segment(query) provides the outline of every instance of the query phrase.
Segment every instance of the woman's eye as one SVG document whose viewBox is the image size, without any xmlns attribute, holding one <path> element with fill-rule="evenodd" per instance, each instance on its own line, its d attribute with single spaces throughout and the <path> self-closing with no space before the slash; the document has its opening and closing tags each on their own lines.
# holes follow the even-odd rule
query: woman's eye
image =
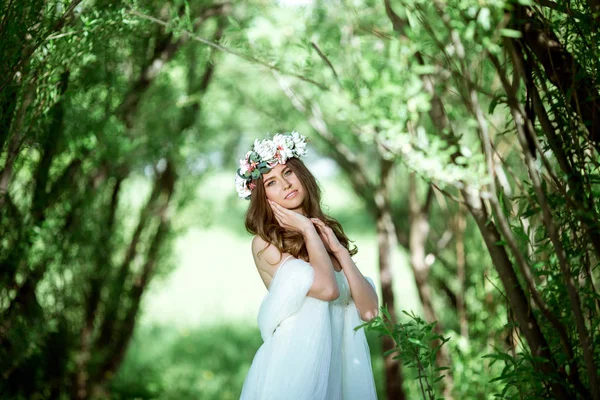
<svg viewBox="0 0 600 400">
<path fill-rule="evenodd" d="M 293 171 L 289 170 L 287 171 L 286 171 L 284 175 L 287 176 L 289 176 L 292 172 Z"/>
<path fill-rule="evenodd" d="M 267 183 L 267 186 L 272 186 L 274 183 L 274 181 L 271 181 Z"/>
</svg>

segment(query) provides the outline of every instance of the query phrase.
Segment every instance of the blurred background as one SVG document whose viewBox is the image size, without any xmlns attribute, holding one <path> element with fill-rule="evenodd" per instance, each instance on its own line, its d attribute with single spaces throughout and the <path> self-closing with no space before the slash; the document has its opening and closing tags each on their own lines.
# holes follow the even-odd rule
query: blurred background
<svg viewBox="0 0 600 400">
<path fill-rule="evenodd" d="M 379 399 L 600 398 L 598 262 L 600 258 L 599 114 L 600 1 L 578 0 L 565 4 L 548 0 L 258 0 L 236 1 L 182 0 L 5 0 L 0 5 L 0 399 L 237 399 L 253 357 L 262 342 L 255 317 L 266 290 L 255 269 L 243 220 L 248 203 L 238 198 L 233 184 L 238 163 L 256 138 L 296 129 L 310 139 L 306 164 L 320 181 L 325 212 L 339 220 L 360 252 L 354 258 L 360 270 L 376 282 L 381 303 L 388 310 L 366 327 Z"/>
</svg>

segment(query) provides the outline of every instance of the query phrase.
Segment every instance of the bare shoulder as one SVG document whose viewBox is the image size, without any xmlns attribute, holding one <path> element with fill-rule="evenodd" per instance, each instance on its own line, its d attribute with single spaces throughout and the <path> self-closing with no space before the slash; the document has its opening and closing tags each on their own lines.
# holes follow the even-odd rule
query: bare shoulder
<svg viewBox="0 0 600 400">
<path fill-rule="evenodd" d="M 275 273 L 280 263 L 288 254 L 286 253 L 282 254 L 277 248 L 276 246 L 272 245 L 264 240 L 259 236 L 255 236 L 252 241 L 252 252 L 256 267 L 266 287 L 268 288 L 271 280 Z"/>
</svg>

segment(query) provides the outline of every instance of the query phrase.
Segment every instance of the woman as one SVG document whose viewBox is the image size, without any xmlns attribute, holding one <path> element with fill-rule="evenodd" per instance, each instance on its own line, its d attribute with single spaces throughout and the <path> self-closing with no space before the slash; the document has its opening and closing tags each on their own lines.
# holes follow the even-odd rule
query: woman
<svg viewBox="0 0 600 400">
<path fill-rule="evenodd" d="M 378 302 L 373 283 L 362 275 L 351 258 L 356 252 L 356 248 L 350 248 L 348 240 L 339 222 L 323 213 L 320 206 L 321 193 L 314 177 L 299 159 L 306 153 L 306 138 L 296 132 L 275 135 L 272 139 L 256 140 L 252 149 L 240 163 L 236 183 L 239 196 L 251 200 L 246 217 L 246 229 L 255 236 L 252 242 L 252 252 L 258 272 L 268 290 L 259 310 L 258 323 L 264 342 L 256 354 L 240 395 L 242 400 L 274 400 L 278 399 L 301 400 L 363 400 L 376 399 L 376 395 L 368 346 L 363 330 L 354 331 L 356 326 L 375 317 L 378 312 Z"/>
</svg>

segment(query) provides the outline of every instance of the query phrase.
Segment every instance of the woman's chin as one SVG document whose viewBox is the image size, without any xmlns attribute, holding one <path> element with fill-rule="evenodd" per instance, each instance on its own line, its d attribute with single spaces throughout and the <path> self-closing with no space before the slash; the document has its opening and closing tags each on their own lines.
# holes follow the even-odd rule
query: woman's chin
<svg viewBox="0 0 600 400">
<path fill-rule="evenodd" d="M 294 199 L 287 200 L 283 202 L 282 206 L 288 209 L 292 209 L 293 210 L 300 208 L 302 205 L 302 199 L 297 197 L 293 198 Z"/>
</svg>

